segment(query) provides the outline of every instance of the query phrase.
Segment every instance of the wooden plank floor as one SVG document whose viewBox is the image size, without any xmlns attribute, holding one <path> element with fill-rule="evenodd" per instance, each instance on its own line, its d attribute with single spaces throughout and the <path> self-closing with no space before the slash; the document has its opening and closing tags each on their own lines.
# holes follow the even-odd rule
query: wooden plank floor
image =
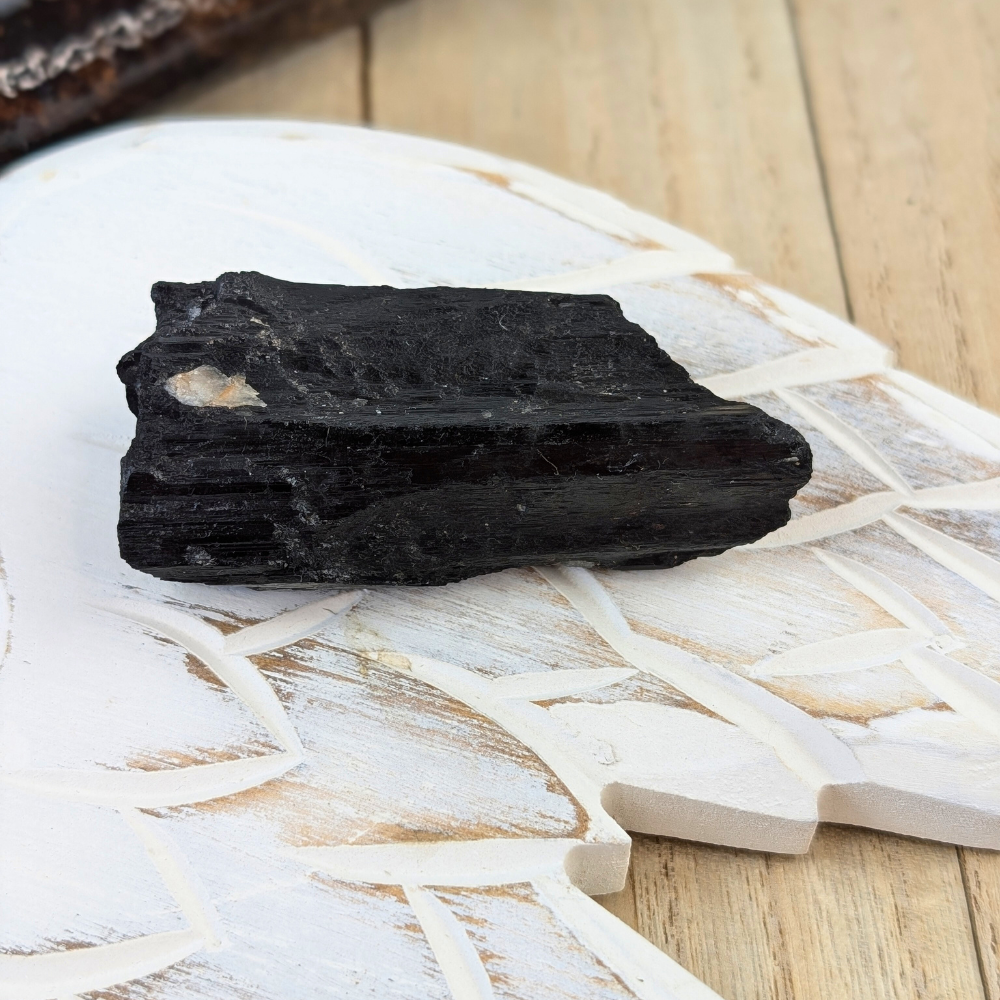
<svg viewBox="0 0 1000 1000">
<path fill-rule="evenodd" d="M 1000 4 L 995 0 L 557 0 L 407 0 L 362 26 L 215 78 L 169 101 L 162 111 L 275 115 L 355 122 L 454 140 L 518 158 L 600 187 L 710 239 L 761 276 L 853 320 L 897 349 L 902 365 L 963 396 L 1000 410 Z M 604 904 L 731 1000 L 869 1000 L 1000 1000 L 1000 856 L 835 826 L 821 830 L 808 857 L 771 856 L 647 837 L 637 838 L 629 886 Z"/>
</svg>

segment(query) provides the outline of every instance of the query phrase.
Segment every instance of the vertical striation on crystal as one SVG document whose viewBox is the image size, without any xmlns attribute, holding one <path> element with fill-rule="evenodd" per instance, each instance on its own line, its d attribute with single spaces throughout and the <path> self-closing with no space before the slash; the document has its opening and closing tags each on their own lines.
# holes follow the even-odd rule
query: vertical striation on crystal
<svg viewBox="0 0 1000 1000">
<path fill-rule="evenodd" d="M 316 585 L 441 584 L 509 567 L 558 563 L 615 567 L 666 567 L 753 541 L 788 522 L 789 500 L 811 475 L 811 451 L 799 432 L 750 404 L 726 401 L 700 386 L 607 296 L 454 288 L 403 289 L 293 283 L 254 273 L 227 273 L 208 283 L 154 285 L 157 325 L 154 335 L 123 357 L 117 368 L 137 423 L 136 436 L 123 461 L 119 542 L 127 563 L 163 579 L 208 583 L 289 586 Z"/>
</svg>

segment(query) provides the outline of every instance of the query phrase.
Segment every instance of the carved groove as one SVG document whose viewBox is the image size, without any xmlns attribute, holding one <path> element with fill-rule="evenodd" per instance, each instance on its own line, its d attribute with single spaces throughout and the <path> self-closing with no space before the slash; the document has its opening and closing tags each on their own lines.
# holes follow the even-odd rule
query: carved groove
<svg viewBox="0 0 1000 1000">
<path fill-rule="evenodd" d="M 864 782 L 864 776 L 852 751 L 825 727 L 800 709 L 747 679 L 671 645 L 635 634 L 601 585 L 587 569 L 543 567 L 536 570 L 572 603 L 599 635 L 628 662 L 664 680 L 704 706 L 773 748 L 784 764 L 817 792 L 824 786 Z"/>
<path fill-rule="evenodd" d="M 402 886 L 457 1000 L 489 1000 L 494 993 L 480 958 L 458 919 L 427 885 L 484 887 L 530 881 L 539 897 L 641 1000 L 708 1000 L 716 995 L 587 897 L 568 879 L 565 868 L 580 864 L 573 880 L 591 891 L 608 891 L 602 880 L 624 875 L 630 841 L 602 806 L 602 778 L 537 700 L 562 697 L 625 680 L 635 671 L 602 667 L 487 679 L 471 670 L 419 656 L 382 652 L 381 664 L 410 673 L 501 725 L 550 767 L 591 818 L 585 839 L 509 840 L 304 848 L 292 853 L 303 864 L 337 878 Z M 90 948 L 31 955 L 0 955 L 0 1000 L 43 1000 L 107 988 L 164 969 L 202 948 L 219 947 L 222 937 L 215 911 L 183 856 L 138 809 L 194 803 L 260 785 L 302 762 L 303 746 L 274 691 L 247 656 L 289 644 L 325 626 L 361 598 L 355 593 L 326 598 L 225 637 L 200 619 L 164 606 L 125 600 L 106 608 L 176 641 L 205 664 L 248 706 L 284 749 L 268 756 L 161 772 L 45 770 L 0 771 L 0 779 L 36 793 L 117 807 L 143 844 L 192 928 Z M 933 559 L 1000 602 L 1000 562 L 898 512 L 902 509 L 1000 510 L 1000 479 L 914 490 L 884 456 L 851 425 L 794 388 L 875 375 L 892 392 L 904 393 L 984 442 L 1000 448 L 1000 420 L 892 367 L 892 353 L 854 328 L 782 291 L 759 284 L 732 294 L 810 347 L 763 364 L 702 379 L 702 384 L 727 397 L 773 392 L 890 489 L 799 518 L 750 548 L 773 548 L 824 539 L 881 520 Z M 583 569 L 540 569 L 541 573 L 627 661 L 671 684 L 775 749 L 783 763 L 815 789 L 865 780 L 853 752 L 819 722 L 746 678 L 675 647 L 635 634 L 595 577 Z M 869 566 L 821 550 L 815 553 L 831 570 L 898 620 L 903 627 L 854 634 L 798 648 L 758 662 L 750 671 L 761 676 L 859 669 L 896 660 L 953 709 L 1000 738 L 1000 683 L 946 655 L 959 645 L 944 623 L 905 589 Z M 527 167 L 504 164 L 510 192 L 581 224 L 637 246 L 657 247 L 563 274 L 498 282 L 494 287 L 600 292 L 615 284 L 657 281 L 680 275 L 732 275 L 732 260 L 697 238 L 632 210 L 610 198 Z M 399 275 L 342 241 L 319 230 L 248 208 L 211 205 L 286 231 L 315 245 L 371 283 L 399 283 Z M 489 184 L 488 175 L 456 165 Z"/>
</svg>

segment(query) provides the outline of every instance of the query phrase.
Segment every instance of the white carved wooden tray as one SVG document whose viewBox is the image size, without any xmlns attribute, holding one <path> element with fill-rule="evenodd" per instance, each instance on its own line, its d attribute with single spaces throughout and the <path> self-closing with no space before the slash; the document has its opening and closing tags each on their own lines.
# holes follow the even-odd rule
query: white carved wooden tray
<svg viewBox="0 0 1000 1000">
<path fill-rule="evenodd" d="M 200 122 L 125 128 L 26 162 L 0 177 L 0 409 L 0 550 L 4 560 L 6 653 L 0 676 L 0 1000 L 72 997 L 298 1000 L 308 998 L 705 998 L 715 995 L 584 895 L 621 887 L 632 829 L 773 851 L 805 852 L 818 819 L 852 823 L 972 845 L 1000 847 L 1000 529 L 1000 420 L 892 368 L 889 351 L 852 327 L 742 273 L 714 247 L 602 195 L 521 165 L 448 145 L 355 129 L 294 123 Z M 163 584 L 121 563 L 115 539 L 119 463 L 134 426 L 113 366 L 154 324 L 148 288 L 155 279 L 197 281 L 239 268 L 315 282 L 484 285 L 609 293 L 679 361 L 719 394 L 747 398 L 803 430 L 815 451 L 816 476 L 794 504 L 792 524 L 754 546 L 664 572 L 511 571 L 446 587 L 341 595 Z"/>
</svg>

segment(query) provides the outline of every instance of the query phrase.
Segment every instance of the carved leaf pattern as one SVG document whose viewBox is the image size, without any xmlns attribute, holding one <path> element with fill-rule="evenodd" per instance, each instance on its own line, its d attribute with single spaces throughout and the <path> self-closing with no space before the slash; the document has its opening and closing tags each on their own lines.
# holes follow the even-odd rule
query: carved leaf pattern
<svg viewBox="0 0 1000 1000">
<path fill-rule="evenodd" d="M 808 345 L 801 350 L 699 379 L 716 393 L 732 396 L 773 395 L 886 488 L 795 517 L 788 525 L 744 550 L 750 554 L 803 545 L 803 557 L 819 559 L 831 574 L 899 624 L 807 643 L 765 656 L 741 670 L 634 628 L 598 575 L 580 567 L 542 567 L 537 572 L 577 610 L 587 628 L 627 665 L 493 676 L 402 648 L 351 651 L 437 690 L 498 725 L 549 768 L 587 815 L 578 837 L 462 840 L 370 845 L 333 844 L 289 850 L 295 864 L 337 881 L 399 887 L 422 928 L 455 1000 L 486 1000 L 496 994 L 478 948 L 437 887 L 493 888 L 527 883 L 553 915 L 641 1000 L 705 1000 L 715 994 L 585 896 L 624 876 L 630 840 L 605 807 L 606 777 L 567 728 L 540 702 L 571 698 L 647 677 L 671 687 L 774 751 L 778 759 L 819 797 L 866 781 L 859 759 L 837 732 L 766 685 L 775 678 L 859 671 L 898 662 L 942 701 L 994 738 L 1000 738 L 1000 683 L 950 655 L 962 645 L 939 615 L 881 569 L 822 547 L 804 547 L 881 522 L 946 569 L 1000 602 L 1000 561 L 902 511 L 1000 510 L 1000 478 L 914 489 L 903 472 L 857 427 L 803 390 L 846 380 L 883 379 L 970 435 L 1000 445 L 1000 421 L 894 370 L 888 350 L 833 317 L 735 271 L 732 260 L 705 243 L 607 198 L 527 167 L 491 160 L 511 194 L 581 226 L 648 249 L 562 273 L 504 279 L 495 286 L 585 292 L 632 284 L 652 286 L 683 275 L 703 282 L 733 278 L 737 303 Z M 225 948 L 227 932 L 198 873 L 146 810 L 192 805 L 258 788 L 294 771 L 309 755 L 271 683 L 248 657 L 286 647 L 332 627 L 349 643 L 343 621 L 364 593 L 330 595 L 226 635 L 190 609 L 130 598 L 104 601 L 95 613 L 119 616 L 180 645 L 248 708 L 281 749 L 255 757 L 155 771 L 21 768 L 0 771 L 0 781 L 39 796 L 114 808 L 139 840 L 188 924 L 187 928 L 76 950 L 0 957 L 0 1000 L 42 1000 L 103 989 L 162 970 L 200 950 Z M 216 206 L 284 229 L 351 267 L 366 280 L 395 280 L 396 271 L 327 232 L 242 207 Z M 426 152 L 424 164 L 455 172 L 470 170 L 445 146 L 436 158 Z"/>
</svg>

